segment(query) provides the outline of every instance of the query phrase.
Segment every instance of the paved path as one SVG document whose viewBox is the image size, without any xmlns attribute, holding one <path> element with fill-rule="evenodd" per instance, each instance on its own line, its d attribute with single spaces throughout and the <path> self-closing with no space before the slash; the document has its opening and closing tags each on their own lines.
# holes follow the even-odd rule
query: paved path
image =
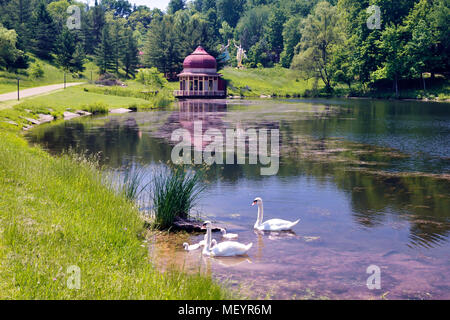
<svg viewBox="0 0 450 320">
<path fill-rule="evenodd" d="M 32 96 L 50 92 L 64 88 L 64 84 L 56 84 L 54 85 L 50 85 L 32 88 L 20 90 L 20 99 Z M 4 94 L 0 94 L 0 101 L 17 100 L 17 91 L 13 92 L 12 92 Z M 84 83 L 85 82 L 80 82 L 78 83 L 66 83 L 66 87 L 74 86 L 79 85 Z"/>
</svg>

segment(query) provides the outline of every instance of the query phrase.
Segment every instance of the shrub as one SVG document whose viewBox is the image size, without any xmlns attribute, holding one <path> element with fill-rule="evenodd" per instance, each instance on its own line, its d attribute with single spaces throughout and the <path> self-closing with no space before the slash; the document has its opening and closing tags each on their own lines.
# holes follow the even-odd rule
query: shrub
<svg viewBox="0 0 450 320">
<path fill-rule="evenodd" d="M 42 78 L 44 75 L 44 70 L 42 66 L 38 61 L 37 63 L 33 64 L 30 69 L 30 73 L 31 77 L 36 78 Z"/>
<path fill-rule="evenodd" d="M 158 69 L 154 67 L 153 68 L 147 69 L 140 69 L 136 77 L 137 81 L 138 81 L 143 84 L 147 85 L 153 88 L 158 89 L 165 87 L 167 85 L 167 81 L 162 73 L 159 73 Z"/>
</svg>

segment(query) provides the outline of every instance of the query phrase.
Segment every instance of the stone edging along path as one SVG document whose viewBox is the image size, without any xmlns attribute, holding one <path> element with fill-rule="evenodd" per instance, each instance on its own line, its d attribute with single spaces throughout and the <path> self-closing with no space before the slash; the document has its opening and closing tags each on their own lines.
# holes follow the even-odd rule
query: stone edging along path
<svg viewBox="0 0 450 320">
<path fill-rule="evenodd" d="M 46 114 L 39 114 L 37 119 L 26 117 L 20 117 L 23 119 L 31 123 L 30 125 L 27 125 L 22 128 L 25 132 L 29 130 L 36 126 L 56 120 L 54 116 Z M 63 114 L 63 120 L 69 120 L 80 117 L 92 115 L 92 113 L 82 110 L 77 110 L 74 112 L 65 111 Z M 119 108 L 117 109 L 113 109 L 109 110 L 109 113 L 114 114 L 121 114 L 133 112 L 133 110 L 124 108 Z M 13 121 L 5 121 L 12 125 L 19 125 Z"/>
</svg>

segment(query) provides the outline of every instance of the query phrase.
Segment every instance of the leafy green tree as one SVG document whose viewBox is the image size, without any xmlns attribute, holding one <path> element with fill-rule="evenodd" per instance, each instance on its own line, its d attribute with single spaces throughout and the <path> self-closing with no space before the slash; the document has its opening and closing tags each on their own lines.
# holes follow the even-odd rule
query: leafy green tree
<svg viewBox="0 0 450 320">
<path fill-rule="evenodd" d="M 5 28 L 0 24 L 0 69 L 6 69 L 12 71 L 16 69 L 21 67 L 26 68 L 28 64 L 20 65 L 20 61 L 26 59 L 23 57 L 24 53 L 16 47 L 17 43 L 17 33 L 13 30 L 9 30 Z"/>
<path fill-rule="evenodd" d="M 223 42 L 226 43 L 228 40 L 233 38 L 234 29 L 231 27 L 229 25 L 225 20 L 222 24 L 222 26 L 219 30 L 219 32 L 221 36 Z"/>
<path fill-rule="evenodd" d="M 132 12 L 132 7 L 131 3 L 126 0 L 102 0 L 102 5 L 106 7 L 108 10 L 112 10 L 113 11 L 115 16 L 124 17 L 125 17 L 129 16 Z"/>
<path fill-rule="evenodd" d="M 404 39 L 405 39 L 404 30 L 403 28 L 395 26 L 394 24 L 389 24 L 383 31 L 380 39 L 377 43 L 384 56 L 384 60 L 379 68 L 371 74 L 374 80 L 383 79 L 389 79 L 393 80 L 395 95 L 399 98 L 399 91 L 398 82 L 400 78 L 405 72 L 406 58 L 402 51 L 405 44 Z"/>
<path fill-rule="evenodd" d="M 271 12 L 269 6 L 258 6 L 246 11 L 240 20 L 235 29 L 235 38 L 240 39 L 242 46 L 247 50 L 248 50 L 265 36 L 267 23 Z"/>
<path fill-rule="evenodd" d="M 168 5 L 168 13 L 170 14 L 174 14 L 179 11 L 182 10 L 184 10 L 186 6 L 186 1 L 184 0 L 170 0 L 169 4 Z"/>
<path fill-rule="evenodd" d="M 244 0 L 217 0 L 216 5 L 218 17 L 220 22 L 226 21 L 232 28 L 235 28 L 241 16 L 241 14 L 244 10 L 244 8 L 246 1 Z"/>
<path fill-rule="evenodd" d="M 280 58 L 280 55 L 284 48 L 284 44 L 283 35 L 284 24 L 286 21 L 286 17 L 284 13 L 281 9 L 277 8 L 271 13 L 269 18 L 266 30 L 267 30 L 267 39 L 272 52 L 274 53 L 275 62 L 279 62 Z"/>
<path fill-rule="evenodd" d="M 300 28 L 303 17 L 292 17 L 285 23 L 283 31 L 284 50 L 281 54 L 280 61 L 283 67 L 288 68 L 290 67 L 292 60 L 294 56 L 294 51 L 301 38 Z"/>
<path fill-rule="evenodd" d="M 306 18 L 301 29 L 302 38 L 299 44 L 299 53 L 293 59 L 292 68 L 302 72 L 307 76 L 314 77 L 322 80 L 326 87 L 327 92 L 332 90 L 332 75 L 330 72 L 333 46 L 341 42 L 337 24 L 338 20 L 336 13 L 336 8 L 332 6 L 327 2 L 319 2 L 313 13 Z"/>
</svg>

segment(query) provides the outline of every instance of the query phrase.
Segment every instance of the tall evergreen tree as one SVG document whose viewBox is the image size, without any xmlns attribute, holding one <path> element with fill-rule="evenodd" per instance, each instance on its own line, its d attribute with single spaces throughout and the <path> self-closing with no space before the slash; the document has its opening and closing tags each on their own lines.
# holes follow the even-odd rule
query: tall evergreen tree
<svg viewBox="0 0 450 320">
<path fill-rule="evenodd" d="M 0 15 L 1 19 L 0 21 L 9 29 L 14 29 L 17 34 L 17 46 L 20 50 L 24 50 L 29 49 L 29 45 L 31 34 L 32 15 L 32 0 L 10 0 L 1 6 L 1 10 L 5 11 L 5 14 Z"/>
<path fill-rule="evenodd" d="M 57 33 L 56 26 L 54 22 L 46 8 L 46 5 L 44 1 L 40 1 L 37 6 L 35 13 L 34 11 L 33 22 L 34 26 L 33 31 L 33 52 L 39 57 L 45 59 L 50 59 L 52 54 L 54 50 Z"/>
<path fill-rule="evenodd" d="M 102 41 L 103 33 L 103 29 L 106 23 L 105 20 L 105 12 L 104 8 L 100 5 L 98 4 L 97 0 L 95 0 L 95 4 L 94 7 L 89 11 L 91 12 L 89 24 L 91 35 L 92 33 L 92 48 L 94 48 Z"/>
<path fill-rule="evenodd" d="M 176 72 L 180 70 L 182 61 L 181 50 L 179 35 L 174 27 L 174 17 L 166 14 L 161 21 L 156 19 L 152 21 L 144 51 L 145 52 L 144 61 L 147 66 L 156 67 L 160 72 L 164 73 L 167 78 L 174 78 Z"/>
<path fill-rule="evenodd" d="M 76 37 L 66 28 L 64 28 L 57 41 L 56 60 L 59 66 L 63 68 L 64 70 L 72 73 L 76 72 L 80 72 L 84 70 L 83 63 L 84 57 L 84 53 L 82 43 L 76 41 Z"/>
<path fill-rule="evenodd" d="M 95 61 L 100 70 L 100 73 L 103 74 L 107 72 L 115 69 L 115 62 L 113 52 L 113 47 L 110 34 L 109 25 L 106 23 L 102 31 L 102 35 L 98 46 L 95 50 Z"/>
<path fill-rule="evenodd" d="M 114 21 L 109 23 L 110 27 L 110 35 L 112 50 L 112 54 L 114 62 L 114 70 L 117 75 L 119 74 L 120 61 L 122 54 L 123 56 L 124 45 L 123 40 L 124 42 L 123 28 L 120 23 L 119 21 Z"/>
<path fill-rule="evenodd" d="M 134 38 L 132 28 L 127 28 L 124 33 L 125 45 L 121 59 L 120 59 L 124 69 L 127 77 L 130 75 L 134 77 L 136 72 L 137 67 L 139 63 L 139 57 L 138 59 L 139 52 L 136 39 Z"/>
</svg>

